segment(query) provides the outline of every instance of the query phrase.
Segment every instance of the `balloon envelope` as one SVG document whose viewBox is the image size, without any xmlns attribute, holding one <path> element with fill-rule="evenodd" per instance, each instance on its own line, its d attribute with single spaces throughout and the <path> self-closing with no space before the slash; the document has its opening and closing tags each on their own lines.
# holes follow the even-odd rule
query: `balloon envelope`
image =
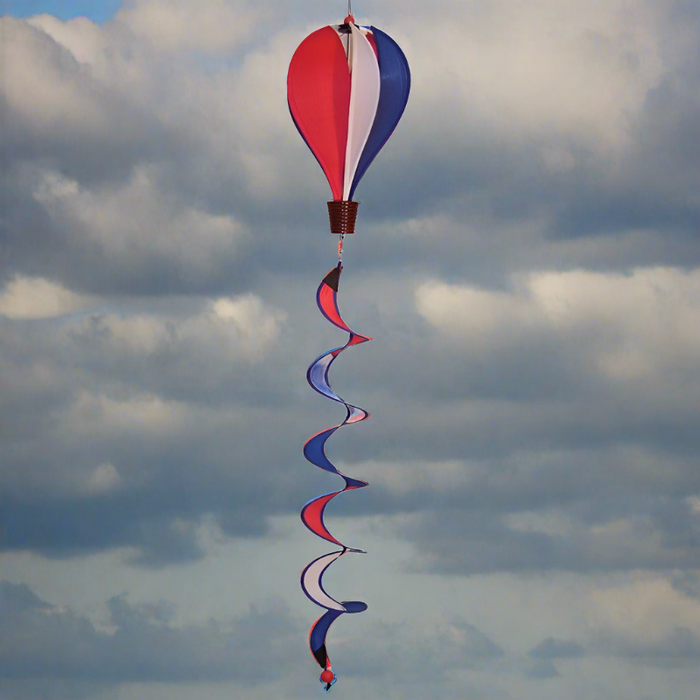
<svg viewBox="0 0 700 700">
<path fill-rule="evenodd" d="M 295 124 L 326 175 L 335 201 L 351 199 L 360 180 L 395 128 L 406 106 L 410 90 L 410 71 L 404 54 L 393 39 L 375 27 L 364 28 L 350 23 L 324 27 L 312 33 L 298 47 L 290 64 L 287 83 L 289 108 Z"/>
</svg>

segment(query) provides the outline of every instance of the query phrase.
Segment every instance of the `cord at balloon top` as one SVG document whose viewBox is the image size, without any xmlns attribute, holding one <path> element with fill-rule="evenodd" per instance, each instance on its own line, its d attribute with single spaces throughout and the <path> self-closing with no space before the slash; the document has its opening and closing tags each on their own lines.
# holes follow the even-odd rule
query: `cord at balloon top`
<svg viewBox="0 0 700 700">
<path fill-rule="evenodd" d="M 342 318 L 337 305 L 337 293 L 341 271 L 342 235 L 339 244 L 339 263 L 324 278 L 317 290 L 317 305 L 324 317 L 331 323 L 349 334 L 346 344 L 323 353 L 307 369 L 307 381 L 314 390 L 327 398 L 343 405 L 346 410 L 346 417 L 341 423 L 321 431 L 307 440 L 303 449 L 306 459 L 317 467 L 341 477 L 345 482 L 344 489 L 319 496 L 306 503 L 301 512 L 301 518 L 308 529 L 321 538 L 339 546 L 341 550 L 322 555 L 308 564 L 301 574 L 301 587 L 305 594 L 317 605 L 326 609 L 326 613 L 316 620 L 310 631 L 309 642 L 312 654 L 323 670 L 319 678 L 328 692 L 336 681 L 326 647 L 326 636 L 331 625 L 341 614 L 363 612 L 368 606 L 362 601 L 337 601 L 326 592 L 323 586 L 323 575 L 330 565 L 348 552 L 365 553 L 362 549 L 351 548 L 341 542 L 331 534 L 324 522 L 324 514 L 326 507 L 331 500 L 345 491 L 354 490 L 367 486 L 367 482 L 343 474 L 328 458 L 325 452 L 326 441 L 341 427 L 366 420 L 370 416 L 366 410 L 348 403 L 331 388 L 328 376 L 331 365 L 342 351 L 351 346 L 366 342 L 372 338 L 353 332 Z"/>
</svg>

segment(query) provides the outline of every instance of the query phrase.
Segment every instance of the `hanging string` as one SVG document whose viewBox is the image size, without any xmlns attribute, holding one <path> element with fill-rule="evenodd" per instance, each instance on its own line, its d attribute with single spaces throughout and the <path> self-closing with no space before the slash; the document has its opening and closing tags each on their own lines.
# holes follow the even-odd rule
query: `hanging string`
<svg viewBox="0 0 700 700">
<path fill-rule="evenodd" d="M 339 235 L 338 250 L 338 264 L 342 264 L 342 257 L 344 238 L 344 234 Z"/>
</svg>

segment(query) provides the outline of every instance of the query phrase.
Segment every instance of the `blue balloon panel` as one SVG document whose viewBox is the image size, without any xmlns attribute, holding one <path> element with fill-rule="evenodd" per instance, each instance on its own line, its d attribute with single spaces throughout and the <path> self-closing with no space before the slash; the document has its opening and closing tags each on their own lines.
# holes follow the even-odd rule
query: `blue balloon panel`
<svg viewBox="0 0 700 700">
<path fill-rule="evenodd" d="M 350 191 L 350 199 L 352 199 L 356 188 L 367 169 L 394 131 L 405 109 L 409 97 L 411 80 L 409 66 L 405 56 L 396 42 L 388 35 L 375 27 L 371 27 L 378 53 L 381 85 L 380 96 L 375 120 L 357 168 Z"/>
</svg>

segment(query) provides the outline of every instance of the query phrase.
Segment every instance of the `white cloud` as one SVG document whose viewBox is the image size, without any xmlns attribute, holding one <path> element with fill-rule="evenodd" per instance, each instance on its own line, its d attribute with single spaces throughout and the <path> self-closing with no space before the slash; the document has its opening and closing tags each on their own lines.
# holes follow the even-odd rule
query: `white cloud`
<svg viewBox="0 0 700 700">
<path fill-rule="evenodd" d="M 90 189 L 79 185 L 76 181 L 52 171 L 42 170 L 34 192 L 35 199 L 43 204 L 53 216 L 64 221 L 72 229 L 72 235 L 99 245 L 105 255 L 117 255 L 127 263 L 138 264 L 145 256 L 154 255 L 182 263 L 184 267 L 183 275 L 197 276 L 219 266 L 223 257 L 231 255 L 246 234 L 245 228 L 231 216 L 213 214 L 178 201 L 163 190 L 158 180 L 159 173 L 156 168 L 143 166 L 135 169 L 129 181 L 123 184 L 107 184 Z"/>
<path fill-rule="evenodd" d="M 227 297 L 219 298 L 212 302 L 213 320 L 220 327 L 227 329 L 237 337 L 243 345 L 250 359 L 254 359 L 271 347 L 278 337 L 283 323 L 286 319 L 286 314 L 279 310 L 267 307 L 260 298 L 253 295 L 245 295 L 237 298 Z"/>
<path fill-rule="evenodd" d="M 62 21 L 48 13 L 29 18 L 26 23 L 41 30 L 70 52 L 78 63 L 93 66 L 98 63 L 108 45 L 103 29 L 86 17 L 79 17 L 66 21 Z"/>
<path fill-rule="evenodd" d="M 0 314 L 13 319 L 35 319 L 50 318 L 60 316 L 89 308 L 95 303 L 95 298 L 76 294 L 58 284 L 42 278 L 35 278 L 19 276 L 9 282 L 0 295 Z"/>
<path fill-rule="evenodd" d="M 59 427 L 77 439 L 84 439 L 91 435 L 95 437 L 99 436 L 120 435 L 127 436 L 150 435 L 152 439 L 157 435 L 180 433 L 185 429 L 188 420 L 192 417 L 186 405 L 173 401 L 165 401 L 155 396 L 144 395 L 125 398 L 115 398 L 94 395 L 84 392 L 79 396 L 74 404 L 62 414 Z"/>
<path fill-rule="evenodd" d="M 661 10 L 650 3 L 614 1 L 541 0 L 531 3 L 493 2 L 486 6 L 481 3 L 452 3 L 450 14 L 417 11 L 399 25 L 404 32 L 411 26 L 407 48 L 416 68 L 412 108 L 428 113 L 437 105 L 450 105 L 449 111 L 441 110 L 441 118 L 450 125 L 449 134 L 461 133 L 465 119 L 496 129 L 507 137 L 521 138 L 532 132 L 568 133 L 583 138 L 600 151 L 624 139 L 630 113 L 638 111 L 648 90 L 657 83 L 663 69 L 658 18 Z M 431 50 L 425 49 L 426 36 Z"/>
<path fill-rule="evenodd" d="M 89 476 L 85 484 L 85 491 L 90 494 L 100 494 L 107 493 L 116 489 L 122 484 L 123 480 L 115 466 L 110 463 L 102 463 L 97 466 Z"/>
<path fill-rule="evenodd" d="M 110 98 L 70 51 L 57 43 L 40 29 L 9 17 L 2 19 L 3 49 L 3 74 L 2 91 L 7 101 L 8 108 L 18 113 L 22 120 L 47 131 L 65 130 L 73 134 L 92 135 L 105 129 L 112 121 L 109 106 Z"/>
<path fill-rule="evenodd" d="M 647 376 L 693 371 L 700 356 L 700 269 L 687 272 L 669 268 L 636 269 L 630 275 L 584 271 L 534 273 L 522 278 L 513 278 L 513 291 L 501 292 L 436 282 L 423 284 L 416 291 L 416 306 L 420 314 L 441 333 L 468 342 L 470 347 L 487 349 L 546 333 L 591 353 L 602 372 L 611 378 L 626 381 Z"/>
<path fill-rule="evenodd" d="M 266 304 L 257 296 L 249 294 L 238 297 L 223 297 L 204 301 L 199 312 L 188 316 L 171 316 L 154 313 L 123 313 L 111 312 L 83 319 L 67 331 L 86 338 L 94 329 L 96 324 L 103 333 L 101 337 L 102 351 L 116 357 L 144 358 L 159 353 L 194 352 L 201 355 L 225 356 L 230 359 L 256 363 L 272 348 L 278 337 L 286 317 L 282 311 Z"/>
<path fill-rule="evenodd" d="M 250 32 L 267 14 L 256 3 L 232 2 L 225 0 L 209 0 L 205 3 L 194 3 L 190 0 L 169 0 L 165 3 L 158 0 L 133 0 L 117 13 L 116 21 L 124 23 L 141 40 L 146 40 L 159 50 L 171 52 L 181 50 L 230 51 L 246 41 Z"/>
<path fill-rule="evenodd" d="M 588 614 L 591 625 L 600 630 L 602 634 L 614 639 L 626 639 L 630 644 L 651 646 L 664 642 L 677 627 L 686 627 L 700 637 L 700 601 L 686 596 L 674 589 L 666 577 L 639 573 L 622 582 L 605 586 L 590 592 L 587 598 Z"/>
</svg>

